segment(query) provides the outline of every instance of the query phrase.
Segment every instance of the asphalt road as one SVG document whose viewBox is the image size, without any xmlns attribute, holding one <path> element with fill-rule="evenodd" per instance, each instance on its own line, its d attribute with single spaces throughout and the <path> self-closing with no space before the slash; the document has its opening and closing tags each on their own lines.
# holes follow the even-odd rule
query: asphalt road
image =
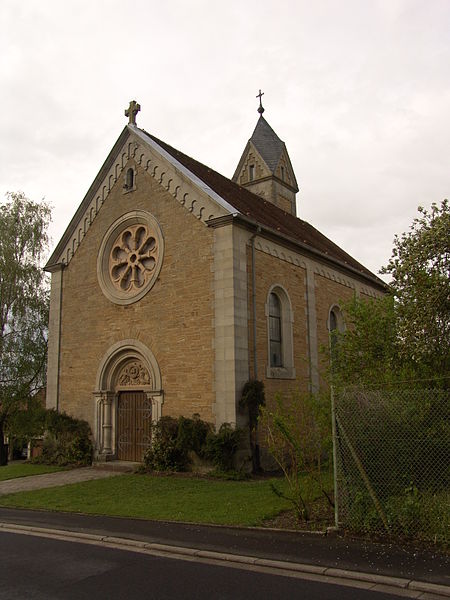
<svg viewBox="0 0 450 600">
<path fill-rule="evenodd" d="M 169 600 L 199 600 L 203 599 L 224 600 L 248 600 L 254 598 L 261 600 L 286 600 L 299 598 L 313 600 L 393 600 L 396 596 L 324 583 L 222 566 L 136 554 L 132 552 L 25 535 L 0 532 L 0 599 L 17 600 L 84 600 L 92 598 L 96 600 L 142 599 Z"/>
<path fill-rule="evenodd" d="M 396 547 L 391 544 L 374 544 L 367 540 L 354 540 L 337 537 L 325 537 L 318 535 L 256 529 L 245 529 L 178 523 L 170 523 L 113 517 L 73 514 L 5 508 L 0 507 L 0 521 L 9 523 L 122 537 L 145 541 L 274 559 L 350 570 L 431 582 L 449 586 L 450 558 L 442 553 Z"/>
</svg>

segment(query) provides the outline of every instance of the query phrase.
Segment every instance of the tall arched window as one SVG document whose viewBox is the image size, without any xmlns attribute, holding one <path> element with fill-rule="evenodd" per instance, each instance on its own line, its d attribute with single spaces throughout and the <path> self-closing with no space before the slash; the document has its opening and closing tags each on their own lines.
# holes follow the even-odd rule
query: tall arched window
<svg viewBox="0 0 450 600">
<path fill-rule="evenodd" d="M 272 286 L 269 291 L 266 304 L 267 330 L 268 356 L 267 369 L 266 376 L 270 378 L 289 379 L 295 379 L 295 374 L 293 352 L 293 316 L 291 304 L 289 297 L 286 291 L 282 286 L 277 284 Z"/>
<path fill-rule="evenodd" d="M 272 292 L 269 297 L 269 336 L 270 358 L 270 367 L 283 367 L 282 354 L 282 322 L 281 318 L 282 314 L 281 305 L 280 301 L 276 293 Z"/>
</svg>

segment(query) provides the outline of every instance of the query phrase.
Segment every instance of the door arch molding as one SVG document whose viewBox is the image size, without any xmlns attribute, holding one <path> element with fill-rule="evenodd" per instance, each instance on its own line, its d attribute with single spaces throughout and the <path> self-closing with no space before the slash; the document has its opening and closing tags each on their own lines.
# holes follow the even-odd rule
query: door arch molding
<svg viewBox="0 0 450 600">
<path fill-rule="evenodd" d="M 95 444 L 97 457 L 101 460 L 110 460 L 117 457 L 117 422 L 118 396 L 121 391 L 137 390 L 146 393 L 147 400 L 151 402 L 152 412 L 152 422 L 157 422 L 161 416 L 162 411 L 163 397 L 161 374 L 157 361 L 151 350 L 140 341 L 132 339 L 125 339 L 112 345 L 103 356 L 99 364 L 96 377 L 96 388 L 94 392 L 95 404 Z"/>
</svg>

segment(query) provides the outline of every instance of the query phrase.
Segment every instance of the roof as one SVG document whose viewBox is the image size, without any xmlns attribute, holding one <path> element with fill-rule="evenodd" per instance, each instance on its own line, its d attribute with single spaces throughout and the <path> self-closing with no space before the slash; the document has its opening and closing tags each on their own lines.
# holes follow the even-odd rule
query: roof
<svg viewBox="0 0 450 600">
<path fill-rule="evenodd" d="M 61 266 L 60 257 L 66 245 L 73 237 L 86 210 L 97 194 L 99 187 L 114 163 L 124 143 L 128 140 L 131 133 L 137 134 L 143 141 L 152 146 L 167 160 L 175 161 L 195 186 L 201 187 L 216 204 L 221 206 L 230 217 L 243 219 L 254 226 L 260 226 L 268 234 L 273 235 L 283 243 L 291 243 L 307 252 L 333 263 L 342 269 L 351 271 L 376 285 L 381 289 L 386 289 L 386 284 L 310 224 L 288 213 L 210 168 L 176 149 L 142 129 L 129 125 L 124 128 L 72 219 L 44 269 L 49 271 Z M 260 117 L 261 127 L 267 127 L 272 131 L 265 120 Z M 217 221 L 223 217 L 216 217 Z"/>
<path fill-rule="evenodd" d="M 280 159 L 285 146 L 284 142 L 280 139 L 261 114 L 258 120 L 250 140 L 259 152 L 272 173 L 274 173 Z"/>
<path fill-rule="evenodd" d="M 178 161 L 231 205 L 235 208 L 237 212 L 274 232 L 287 237 L 316 253 L 318 252 L 328 258 L 338 262 L 344 267 L 349 267 L 353 270 L 377 283 L 384 288 L 385 283 L 337 245 L 310 224 L 286 212 L 217 172 L 155 137 L 144 130 L 140 130 L 169 154 Z M 271 132 L 272 130 L 266 121 L 261 117 L 258 122 L 264 121 Z"/>
<path fill-rule="evenodd" d="M 272 177 L 278 178 L 276 175 L 276 170 L 280 162 L 282 156 L 284 156 L 289 168 L 292 181 L 290 185 L 285 181 L 278 181 L 284 185 L 291 188 L 295 193 L 298 192 L 298 185 L 285 143 L 281 140 L 261 114 L 258 120 L 252 135 L 248 141 L 231 180 L 237 182 L 249 152 L 253 147 L 259 155 L 267 167 Z"/>
</svg>

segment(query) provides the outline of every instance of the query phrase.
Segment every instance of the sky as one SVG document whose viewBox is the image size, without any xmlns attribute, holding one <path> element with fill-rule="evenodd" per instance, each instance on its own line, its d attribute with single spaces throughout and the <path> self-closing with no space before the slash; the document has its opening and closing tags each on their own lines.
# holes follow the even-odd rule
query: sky
<svg viewBox="0 0 450 600">
<path fill-rule="evenodd" d="M 137 125 L 230 178 L 257 121 L 258 91 L 263 90 L 264 117 L 286 144 L 300 189 L 297 199 L 297 213 L 375 273 L 390 260 L 394 236 L 408 230 L 420 205 L 427 207 L 450 196 L 450 0 L 228 0 L 224 2 L 212 0 L 104 0 L 0 0 L 0 202 L 8 191 L 23 191 L 31 200 L 47 200 L 54 208 L 50 232 L 54 248 L 127 121 L 123 112 L 133 98 L 141 104 Z"/>
</svg>

